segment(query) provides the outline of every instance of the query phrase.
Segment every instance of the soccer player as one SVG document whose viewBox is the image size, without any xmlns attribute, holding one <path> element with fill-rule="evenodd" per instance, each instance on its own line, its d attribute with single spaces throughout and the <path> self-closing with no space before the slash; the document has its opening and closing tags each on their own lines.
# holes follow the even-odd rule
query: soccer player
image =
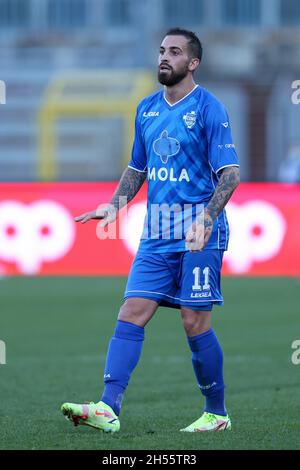
<svg viewBox="0 0 300 470">
<path fill-rule="evenodd" d="M 131 268 L 124 296 L 125 300 L 120 310 L 115 331 L 109 345 L 105 368 L 104 380 L 105 386 L 99 403 L 81 404 L 65 403 L 62 407 L 63 414 L 76 424 L 85 424 L 107 432 L 117 432 L 120 428 L 119 417 L 123 396 L 133 371 L 139 360 L 144 340 L 144 329 L 160 305 L 180 308 L 183 324 L 192 356 L 192 362 L 198 386 L 205 398 L 205 407 L 200 417 L 190 425 L 180 430 L 186 432 L 219 431 L 232 428 L 224 401 L 223 356 L 221 347 L 211 325 L 212 309 L 214 305 L 223 303 L 220 287 L 220 277 L 223 253 L 227 249 L 229 230 L 224 208 L 239 183 L 239 164 L 232 139 L 228 115 L 222 104 L 208 91 L 194 82 L 193 75 L 202 60 L 202 46 L 197 36 L 189 31 L 177 28 L 169 30 L 161 43 L 158 64 L 158 80 L 163 86 L 162 90 L 142 100 L 137 109 L 135 125 L 135 136 L 131 159 L 107 208 L 89 212 L 74 219 L 79 222 L 85 223 L 92 219 L 100 219 L 103 227 L 114 221 L 126 198 L 128 203 L 135 197 L 148 175 L 148 202 L 143 234 L 138 251 Z"/>
</svg>

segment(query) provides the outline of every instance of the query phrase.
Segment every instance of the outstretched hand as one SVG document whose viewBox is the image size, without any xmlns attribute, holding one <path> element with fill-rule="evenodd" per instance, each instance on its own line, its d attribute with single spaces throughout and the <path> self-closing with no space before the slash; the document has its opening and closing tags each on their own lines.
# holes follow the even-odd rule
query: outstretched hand
<svg viewBox="0 0 300 470">
<path fill-rule="evenodd" d="M 101 226 L 104 227 L 115 220 L 117 215 L 117 211 L 113 206 L 109 206 L 104 209 L 99 209 L 85 213 L 74 218 L 75 222 L 80 222 L 83 224 L 89 221 L 90 220 L 95 220 L 93 219 L 101 220 L 102 218 Z"/>
</svg>

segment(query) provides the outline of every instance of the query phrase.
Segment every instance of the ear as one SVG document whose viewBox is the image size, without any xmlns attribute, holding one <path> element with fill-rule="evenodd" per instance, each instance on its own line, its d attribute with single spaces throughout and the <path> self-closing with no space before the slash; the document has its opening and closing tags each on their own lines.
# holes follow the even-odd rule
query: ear
<svg viewBox="0 0 300 470">
<path fill-rule="evenodd" d="M 190 62 L 188 68 L 189 71 L 192 72 L 199 66 L 200 62 L 201 61 L 197 58 L 192 58 Z"/>
</svg>

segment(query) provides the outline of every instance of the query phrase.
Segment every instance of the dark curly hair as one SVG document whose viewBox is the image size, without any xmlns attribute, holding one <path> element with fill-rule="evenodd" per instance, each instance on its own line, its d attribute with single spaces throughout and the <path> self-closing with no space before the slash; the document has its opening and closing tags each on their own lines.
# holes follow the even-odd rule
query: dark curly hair
<svg viewBox="0 0 300 470">
<path fill-rule="evenodd" d="M 165 36 L 175 35 L 180 36 L 184 36 L 188 41 L 190 51 L 192 59 L 193 58 L 198 58 L 201 62 L 203 51 L 203 50 L 201 42 L 197 36 L 194 32 L 177 27 L 176 28 L 172 28 L 167 31 Z"/>
</svg>

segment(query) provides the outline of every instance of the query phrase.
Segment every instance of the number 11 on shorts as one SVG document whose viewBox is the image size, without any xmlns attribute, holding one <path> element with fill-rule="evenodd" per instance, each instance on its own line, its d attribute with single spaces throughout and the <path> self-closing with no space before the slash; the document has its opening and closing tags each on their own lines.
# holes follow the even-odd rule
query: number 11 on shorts
<svg viewBox="0 0 300 470">
<path fill-rule="evenodd" d="M 203 269 L 204 283 L 205 284 L 201 285 L 201 268 L 199 267 L 195 267 L 193 271 L 194 277 L 194 283 L 192 287 L 193 290 L 197 290 L 199 291 L 204 290 L 208 290 L 210 289 L 209 278 L 210 270 L 208 266 Z"/>
</svg>

